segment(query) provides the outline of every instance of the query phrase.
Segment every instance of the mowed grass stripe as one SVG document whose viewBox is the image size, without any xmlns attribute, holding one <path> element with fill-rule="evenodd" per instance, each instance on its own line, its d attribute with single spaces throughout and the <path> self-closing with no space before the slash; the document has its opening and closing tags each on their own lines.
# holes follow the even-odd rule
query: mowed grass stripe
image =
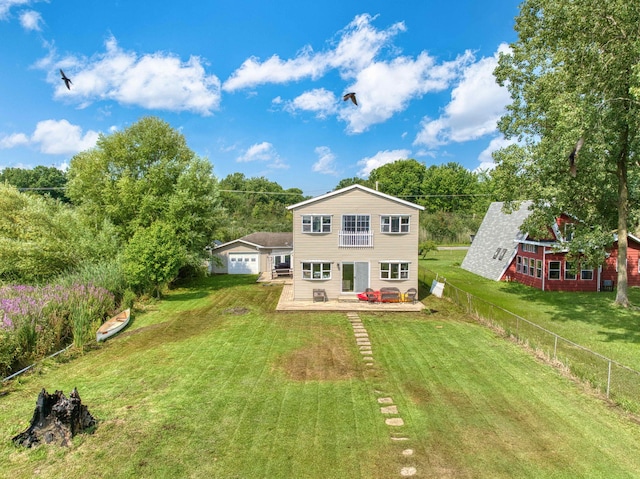
<svg viewBox="0 0 640 479">
<path fill-rule="evenodd" d="M 415 456 L 421 471 L 428 475 L 462 477 L 632 477 L 638 465 L 639 436 L 637 426 L 625 423 L 619 414 L 611 411 L 602 403 L 581 393 L 580 388 L 546 365 L 542 365 L 513 345 L 493 336 L 491 332 L 472 324 L 457 322 L 374 320 L 368 327 L 378 351 L 378 356 L 391 377 L 390 384 L 401 390 L 402 397 L 395 398 L 411 432 L 419 443 Z M 612 438 L 620 426 L 625 432 L 622 437 Z"/>
</svg>

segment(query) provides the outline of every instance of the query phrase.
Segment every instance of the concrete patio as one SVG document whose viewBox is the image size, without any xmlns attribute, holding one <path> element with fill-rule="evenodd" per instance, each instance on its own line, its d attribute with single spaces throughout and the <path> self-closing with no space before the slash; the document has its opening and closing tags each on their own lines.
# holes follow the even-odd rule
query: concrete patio
<svg viewBox="0 0 640 479">
<path fill-rule="evenodd" d="M 283 283 L 283 289 L 276 310 L 281 311 L 355 311 L 363 312 L 370 311 L 403 312 L 414 312 L 423 310 L 426 307 L 420 302 L 412 303 L 408 302 L 396 303 L 372 303 L 364 301 L 360 301 L 355 298 L 347 300 L 344 298 L 341 300 L 334 298 L 324 302 L 310 300 L 306 301 L 298 300 L 294 302 L 293 295 L 293 286 L 291 278 L 277 281 L 268 281 L 274 283 Z"/>
</svg>

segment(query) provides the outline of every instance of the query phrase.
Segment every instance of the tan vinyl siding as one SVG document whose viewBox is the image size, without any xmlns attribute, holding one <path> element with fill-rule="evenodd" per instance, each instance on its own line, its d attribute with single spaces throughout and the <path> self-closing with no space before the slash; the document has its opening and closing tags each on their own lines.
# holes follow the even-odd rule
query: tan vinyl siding
<svg viewBox="0 0 640 479">
<path fill-rule="evenodd" d="M 331 299 L 342 295 L 342 269 L 337 267 L 344 262 L 369 262 L 369 287 L 376 289 L 386 286 L 396 286 L 403 292 L 412 287 L 417 288 L 418 266 L 418 250 L 419 210 L 411 206 L 361 190 L 354 189 L 297 207 L 293 211 L 294 255 L 292 260 L 294 271 L 294 299 L 310 299 L 314 288 L 324 288 Z M 373 247 L 339 247 L 339 233 L 342 227 L 342 218 L 344 214 L 370 215 L 369 229 L 373 234 Z M 332 262 L 331 271 L 331 280 L 302 280 L 302 263 L 309 260 Z M 380 280 L 380 262 L 385 260 L 409 262 L 409 278 L 405 280 Z M 331 233 L 302 233 L 302 215 L 332 215 Z M 409 233 L 381 233 L 381 219 L 382 215 L 409 215 Z"/>
</svg>

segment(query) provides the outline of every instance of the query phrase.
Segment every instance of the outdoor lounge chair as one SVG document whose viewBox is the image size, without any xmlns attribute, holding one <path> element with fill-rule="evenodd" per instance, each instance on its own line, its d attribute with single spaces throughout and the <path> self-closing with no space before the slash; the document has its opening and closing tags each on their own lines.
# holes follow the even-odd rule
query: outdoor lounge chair
<svg viewBox="0 0 640 479">
<path fill-rule="evenodd" d="M 418 293 L 416 288 L 409 288 L 405 294 L 405 301 L 409 302 L 416 303 L 417 299 L 417 295 Z"/>
<path fill-rule="evenodd" d="M 324 302 L 328 301 L 327 295 L 325 290 L 323 289 L 314 289 L 313 292 L 313 301 L 315 302 L 320 301 Z"/>
<path fill-rule="evenodd" d="M 384 287 L 386 288 L 381 288 L 380 293 L 380 301 L 385 302 L 396 302 L 400 301 L 400 290 L 395 287 Z"/>
</svg>

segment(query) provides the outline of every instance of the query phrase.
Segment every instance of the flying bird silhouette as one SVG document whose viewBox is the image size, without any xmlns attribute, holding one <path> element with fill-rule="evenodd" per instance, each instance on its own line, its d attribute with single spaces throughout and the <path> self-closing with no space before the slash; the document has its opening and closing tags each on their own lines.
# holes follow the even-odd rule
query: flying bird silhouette
<svg viewBox="0 0 640 479">
<path fill-rule="evenodd" d="M 352 92 L 345 94 L 343 97 L 343 101 L 347 101 L 349 99 L 357 106 L 356 94 L 353 92 Z"/>
<path fill-rule="evenodd" d="M 584 140 L 581 136 L 577 142 L 569 156 L 569 171 L 571 176 L 575 178 L 577 173 L 577 169 L 575 163 L 577 155 L 584 143 Z"/>
<path fill-rule="evenodd" d="M 61 78 L 64 82 L 67 88 L 70 90 L 70 86 L 72 83 L 72 82 L 65 74 L 61 68 L 60 70 Z"/>
</svg>

